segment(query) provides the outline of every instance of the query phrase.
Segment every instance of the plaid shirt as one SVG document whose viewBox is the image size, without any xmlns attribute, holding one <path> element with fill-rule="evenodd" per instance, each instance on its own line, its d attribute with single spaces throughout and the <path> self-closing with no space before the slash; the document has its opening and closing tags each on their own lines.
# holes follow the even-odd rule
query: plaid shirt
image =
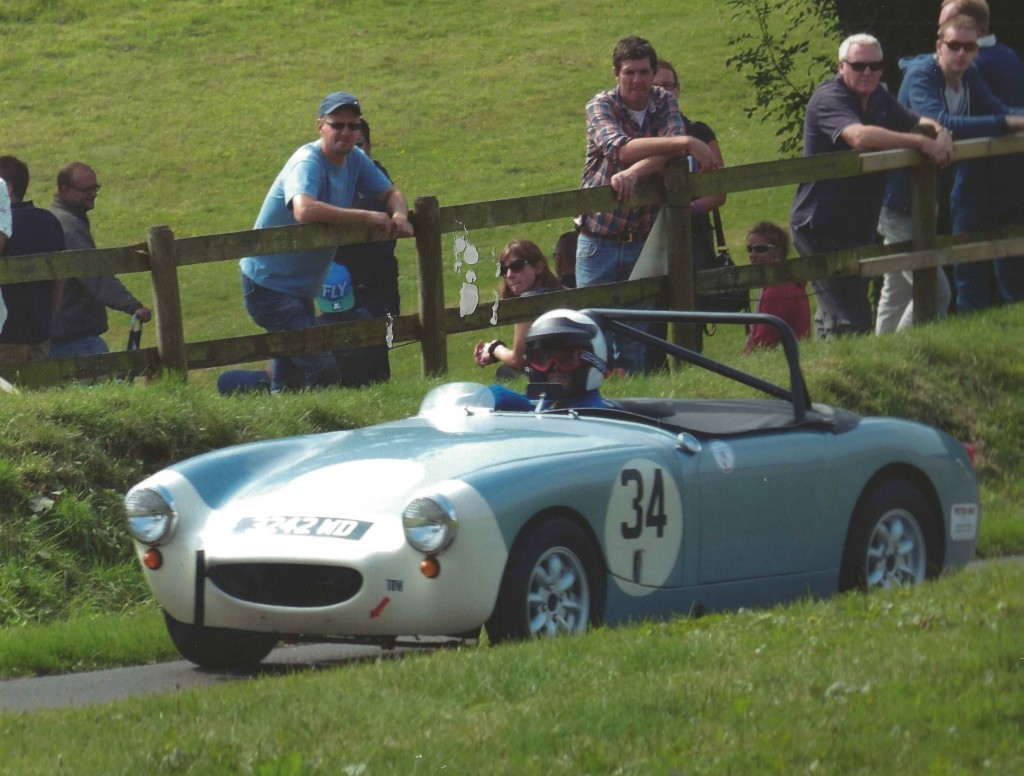
<svg viewBox="0 0 1024 776">
<path fill-rule="evenodd" d="M 587 104 L 587 152 L 581 187 L 586 188 L 610 184 L 612 175 L 630 166 L 619 163 L 618 152 L 630 139 L 640 137 L 667 137 L 687 134 L 676 98 L 665 90 L 655 87 L 652 91 L 643 128 L 637 126 L 630 111 L 616 89 L 599 93 Z M 601 236 L 612 236 L 627 232 L 634 232 L 645 237 L 650 231 L 658 210 L 657 205 L 584 215 L 582 227 L 585 232 Z"/>
</svg>

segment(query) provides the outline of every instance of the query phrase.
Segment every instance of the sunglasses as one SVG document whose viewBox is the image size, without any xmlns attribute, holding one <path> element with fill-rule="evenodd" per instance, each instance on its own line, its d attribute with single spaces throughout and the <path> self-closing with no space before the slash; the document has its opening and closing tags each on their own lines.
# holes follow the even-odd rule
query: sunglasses
<svg viewBox="0 0 1024 776">
<path fill-rule="evenodd" d="M 763 254 L 775 249 L 777 246 L 773 244 L 751 244 L 746 246 L 749 253 Z"/>
<path fill-rule="evenodd" d="M 528 354 L 529 364 L 532 369 L 542 373 L 545 373 L 553 369 L 564 372 L 568 372 L 577 368 L 583 361 L 581 348 L 547 348 L 539 347 L 531 350 Z"/>
<path fill-rule="evenodd" d="M 526 265 L 530 263 L 527 259 L 521 258 L 517 258 L 505 264 L 499 264 L 499 275 L 503 277 L 507 275 L 510 272 L 515 272 L 517 273 L 523 270 Z"/>
<path fill-rule="evenodd" d="M 974 53 L 979 49 L 978 44 L 974 42 L 944 41 L 941 42 L 954 52 L 960 52 L 962 49 L 969 53 Z"/>
<path fill-rule="evenodd" d="M 324 123 L 332 129 L 338 131 L 346 129 L 354 132 L 362 130 L 362 126 L 361 122 L 336 122 L 324 119 Z"/>
<path fill-rule="evenodd" d="M 845 63 L 856 72 L 860 73 L 865 71 L 865 69 L 869 69 L 873 72 L 880 72 L 883 68 L 883 61 L 865 62 L 855 62 L 845 61 Z"/>
</svg>

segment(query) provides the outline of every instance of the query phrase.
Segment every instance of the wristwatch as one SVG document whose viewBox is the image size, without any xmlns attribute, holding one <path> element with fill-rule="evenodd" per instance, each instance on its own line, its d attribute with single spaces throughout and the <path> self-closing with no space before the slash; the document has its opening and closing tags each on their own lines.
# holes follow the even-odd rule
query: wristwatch
<svg viewBox="0 0 1024 776">
<path fill-rule="evenodd" d="M 495 355 L 495 349 L 499 346 L 507 346 L 501 339 L 497 339 L 488 343 L 485 349 L 492 363 L 498 360 Z"/>
</svg>

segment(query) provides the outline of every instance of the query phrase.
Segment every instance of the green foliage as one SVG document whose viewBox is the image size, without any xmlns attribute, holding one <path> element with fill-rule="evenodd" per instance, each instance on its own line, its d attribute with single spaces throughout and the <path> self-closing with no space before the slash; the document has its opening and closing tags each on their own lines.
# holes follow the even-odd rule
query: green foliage
<svg viewBox="0 0 1024 776">
<path fill-rule="evenodd" d="M 836 37 L 838 30 L 832 0 L 727 0 L 740 30 L 729 39 L 729 48 L 735 52 L 727 60 L 726 64 L 745 74 L 755 93 L 755 103 L 745 109 L 746 116 L 777 127 L 775 134 L 780 139 L 779 151 L 782 156 L 798 156 L 801 150 L 804 113 L 812 93 L 835 69 L 835 54 L 822 50 L 822 42 Z"/>
</svg>

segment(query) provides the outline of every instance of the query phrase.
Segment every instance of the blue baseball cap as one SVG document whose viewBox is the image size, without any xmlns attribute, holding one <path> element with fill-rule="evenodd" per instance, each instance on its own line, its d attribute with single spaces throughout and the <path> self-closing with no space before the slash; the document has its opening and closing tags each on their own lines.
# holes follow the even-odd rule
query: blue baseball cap
<svg viewBox="0 0 1024 776">
<path fill-rule="evenodd" d="M 317 299 L 317 303 L 321 311 L 326 313 L 343 312 L 351 309 L 355 306 L 354 293 L 348 268 L 344 265 L 333 262 L 331 268 L 324 282 L 321 295 Z"/>
<path fill-rule="evenodd" d="M 330 94 L 323 98 L 320 106 L 319 115 L 319 119 L 327 115 L 342 107 L 348 107 L 353 108 L 358 115 L 361 115 L 361 110 L 359 102 L 355 96 L 349 93 L 342 91 L 338 91 Z"/>
</svg>

